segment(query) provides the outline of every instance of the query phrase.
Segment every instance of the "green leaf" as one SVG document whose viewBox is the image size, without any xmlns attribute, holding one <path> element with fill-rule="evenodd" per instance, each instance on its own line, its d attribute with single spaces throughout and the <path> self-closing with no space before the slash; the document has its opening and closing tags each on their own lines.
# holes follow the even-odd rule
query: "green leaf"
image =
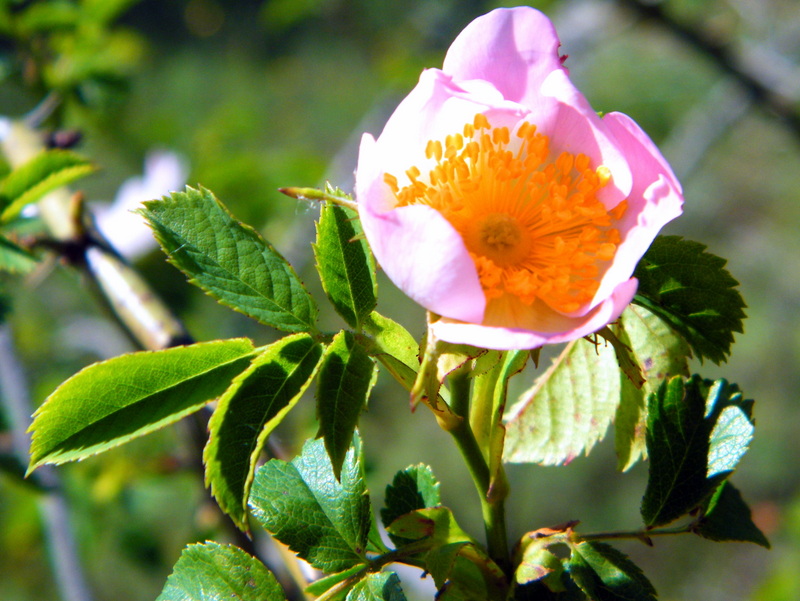
<svg viewBox="0 0 800 601">
<path fill-rule="evenodd" d="M 331 459 L 335 477 L 339 478 L 343 462 L 350 446 L 360 414 L 366 406 L 368 397 L 377 376 L 376 366 L 373 360 L 361 346 L 356 343 L 353 333 L 348 331 L 341 331 L 335 337 L 326 351 L 319 374 L 317 390 L 317 410 L 320 426 L 318 436 L 323 437 L 326 449 Z"/>
<path fill-rule="evenodd" d="M 330 460 L 321 440 L 308 441 L 304 446 L 302 454 L 290 462 L 273 459 L 257 470 L 249 502 L 253 514 L 266 530 L 313 566 L 327 573 L 339 572 L 360 563 L 366 563 L 368 537 L 373 525 L 369 498 L 363 475 L 360 440 L 357 436 L 343 463 L 340 480 L 335 477 Z"/>
<path fill-rule="evenodd" d="M 570 576 L 579 587 L 592 599 L 598 601 L 656 601 L 656 591 L 638 567 L 622 553 L 607 544 L 596 542 L 584 542 L 571 546 L 572 553 L 567 568 Z"/>
<path fill-rule="evenodd" d="M 149 222 L 159 242 L 173 264 L 186 274 L 189 279 L 223 304 L 243 313 L 266 325 L 289 332 L 314 331 L 317 314 L 315 303 L 292 268 L 278 252 L 250 227 L 238 222 L 209 190 L 187 187 L 185 192 L 175 193 L 160 200 L 148 201 L 140 212 Z"/>
<path fill-rule="evenodd" d="M 703 516 L 693 531 L 703 537 L 715 541 L 728 541 L 751 542 L 770 549 L 770 544 L 765 536 L 752 520 L 751 511 L 743 499 L 740 492 L 728 481 L 724 481 L 711 498 L 706 508 Z"/>
<path fill-rule="evenodd" d="M 450 509 L 440 505 L 433 507 L 427 507 L 406 513 L 397 518 L 387 527 L 387 531 L 391 534 L 405 540 L 416 541 L 423 539 L 429 540 L 432 546 L 438 546 L 446 544 L 464 542 L 475 542 L 468 534 L 458 526 Z"/>
<path fill-rule="evenodd" d="M 70 151 L 54 149 L 42 152 L 11 172 L 0 184 L 0 222 L 7 223 L 17 217 L 24 207 L 38 200 L 50 192 L 64 186 L 93 172 L 96 168 L 84 158 Z"/>
<path fill-rule="evenodd" d="M 28 273 L 37 263 L 36 258 L 31 254 L 22 248 L 13 243 L 4 237 L 0 236 L 0 271 L 5 271 L 13 273 Z"/>
<path fill-rule="evenodd" d="M 284 601 L 286 597 L 276 578 L 262 563 L 239 548 L 231 545 L 222 545 L 212 542 L 207 542 L 202 544 L 193 544 L 185 548 L 157 601 L 227 601 L 234 599 L 241 601 Z"/>
<path fill-rule="evenodd" d="M 374 308 L 376 304 L 377 287 L 375 271 L 375 262 L 363 236 L 356 212 L 328 203 L 322 205 L 320 220 L 317 226 L 317 243 L 313 245 L 319 274 L 326 294 L 337 311 L 352 328 L 361 329 L 363 320 Z"/>
<path fill-rule="evenodd" d="M 246 507 L 257 462 L 270 434 L 296 404 L 314 376 L 322 354 L 322 346 L 305 333 L 288 336 L 272 344 L 257 357 L 246 370 L 236 377 L 220 399 L 209 424 L 209 441 L 204 451 L 204 460 L 206 467 L 206 480 L 221 509 L 227 513 L 242 530 L 248 531 Z"/>
<path fill-rule="evenodd" d="M 634 274 L 640 281 L 635 301 L 656 314 L 684 337 L 700 360 L 707 358 L 718 364 L 726 360 L 736 333 L 742 333 L 745 303 L 736 288 L 738 283 L 725 268 L 725 260 L 705 251 L 706 247 L 699 243 L 685 240 L 676 236 L 658 236 L 637 267 Z"/>
<path fill-rule="evenodd" d="M 510 410 L 506 418 L 506 434 L 505 461 L 515 463 L 538 463 L 549 465 L 568 463 L 582 452 L 588 453 L 596 442 L 603 437 L 616 411 L 620 396 L 620 374 L 613 348 L 603 345 L 595 345 L 582 338 L 569 344 L 554 363 L 535 383 Z"/>
<path fill-rule="evenodd" d="M 381 509 L 381 517 L 384 527 L 388 528 L 391 523 L 401 516 L 415 510 L 436 506 L 441 504 L 439 489 L 439 483 L 428 465 L 419 464 L 408 467 L 404 470 L 396 473 L 392 483 L 386 487 L 385 498 L 385 507 Z M 408 540 L 399 538 L 395 543 L 400 544 L 408 542 Z"/>
<path fill-rule="evenodd" d="M 615 444 L 618 460 L 618 468 L 623 471 L 629 469 L 641 458 L 646 458 L 646 444 L 645 440 L 647 413 L 647 399 L 650 394 L 655 393 L 666 379 L 675 375 L 689 376 L 688 358 L 691 352 L 684 339 L 657 316 L 643 307 L 630 305 L 623 313 L 615 329 L 621 341 L 629 347 L 636 363 L 641 366 L 645 381 L 641 388 L 637 388 L 624 376 L 621 382 L 621 398 L 615 419 Z"/>
<path fill-rule="evenodd" d="M 371 574 L 364 579 L 358 582 L 351 590 L 345 599 L 348 601 L 405 601 L 406 599 L 401 587 L 399 578 L 395 572 L 380 572 Z"/>
<path fill-rule="evenodd" d="M 505 598 L 508 584 L 502 571 L 477 545 L 467 542 L 452 542 L 432 549 L 425 557 L 426 568 L 433 578 L 438 590 L 435 597 L 437 601 L 468 601 Z"/>
<path fill-rule="evenodd" d="M 546 584 L 550 590 L 557 592 L 564 589 L 561 580 L 564 570 L 564 566 L 561 560 L 550 547 L 563 546 L 563 543 L 552 544 L 546 536 L 538 539 L 531 540 L 525 547 L 518 566 L 515 571 L 515 579 L 518 584 L 523 585 L 539 580 L 546 579 Z"/>
<path fill-rule="evenodd" d="M 224 392 L 233 378 L 247 367 L 254 353 L 252 344 L 247 338 L 210 342 L 152 352 L 141 352 L 125 355 L 91 365 L 61 384 L 33 415 L 30 471 L 45 463 L 57 464 L 86 458 L 168 425 L 196 411 Z"/>
<path fill-rule="evenodd" d="M 737 387 L 722 380 L 712 382 L 693 376 L 684 382 L 682 377 L 677 376 L 664 383 L 658 392 L 650 397 L 648 410 L 647 445 L 650 462 L 648 482 L 641 508 L 642 515 L 647 526 L 652 527 L 668 523 L 690 512 L 702 504 L 728 476 L 746 451 L 752 437 L 753 429 L 749 414 L 750 402 L 744 401 Z"/>
</svg>

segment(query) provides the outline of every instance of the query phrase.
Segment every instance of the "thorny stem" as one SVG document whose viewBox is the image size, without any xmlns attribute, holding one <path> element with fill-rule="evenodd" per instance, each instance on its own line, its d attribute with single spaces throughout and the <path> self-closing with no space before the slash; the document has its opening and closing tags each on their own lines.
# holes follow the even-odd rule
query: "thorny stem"
<svg viewBox="0 0 800 601">
<path fill-rule="evenodd" d="M 488 464 L 469 423 L 470 383 L 469 371 L 463 367 L 450 376 L 451 408 L 455 414 L 464 418 L 450 431 L 466 463 L 479 495 L 486 534 L 488 552 L 493 561 L 507 574 L 511 564 L 509 553 L 505 515 L 504 498 L 490 498 L 491 472 Z"/>
</svg>

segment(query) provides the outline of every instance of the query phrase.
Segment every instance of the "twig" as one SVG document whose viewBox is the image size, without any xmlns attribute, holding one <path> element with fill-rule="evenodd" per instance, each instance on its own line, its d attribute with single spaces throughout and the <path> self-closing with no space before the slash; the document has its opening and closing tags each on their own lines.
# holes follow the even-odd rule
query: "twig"
<svg viewBox="0 0 800 601">
<path fill-rule="evenodd" d="M 58 474 L 49 466 L 43 466 L 38 472 L 39 479 L 47 486 L 48 492 L 41 495 L 38 500 L 39 509 L 44 523 L 43 528 L 58 588 L 64 601 L 91 601 L 91 595 L 81 566 L 67 501 L 60 485 Z M 28 429 L 32 410 L 28 388 L 23 369 L 15 354 L 11 331 L 9 325 L 1 325 L 0 330 L 0 398 L 7 408 L 12 432 L 12 443 L 15 454 L 23 464 L 27 464 L 29 441 Z"/>
</svg>

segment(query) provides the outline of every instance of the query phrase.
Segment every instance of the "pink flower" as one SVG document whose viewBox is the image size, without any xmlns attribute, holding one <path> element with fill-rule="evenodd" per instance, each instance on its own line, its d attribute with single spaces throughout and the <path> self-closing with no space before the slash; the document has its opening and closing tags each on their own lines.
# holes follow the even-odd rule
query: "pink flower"
<svg viewBox="0 0 800 601">
<path fill-rule="evenodd" d="M 680 214 L 683 200 L 680 184 L 653 142 L 628 116 L 614 112 L 600 118 L 569 80 L 553 25 L 542 13 L 527 7 L 496 10 L 471 22 L 450 46 L 442 69 L 424 70 L 418 84 L 396 109 L 378 139 L 363 135 L 356 175 L 356 196 L 365 233 L 375 255 L 390 279 L 415 301 L 441 318 L 431 324 L 436 336 L 445 341 L 498 349 L 523 349 L 578 339 L 617 319 L 636 293 L 633 269 L 661 228 Z"/>
</svg>

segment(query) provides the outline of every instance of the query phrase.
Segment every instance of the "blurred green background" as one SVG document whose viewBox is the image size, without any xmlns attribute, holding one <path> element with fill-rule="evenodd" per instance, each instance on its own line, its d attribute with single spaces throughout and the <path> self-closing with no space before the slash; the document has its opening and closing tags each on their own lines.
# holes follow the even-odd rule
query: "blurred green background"
<svg viewBox="0 0 800 601">
<path fill-rule="evenodd" d="M 598 111 L 625 111 L 648 131 L 674 166 L 685 188 L 685 215 L 666 229 L 707 244 L 711 252 L 727 258 L 750 310 L 728 365 L 695 364 L 700 375 L 734 380 L 756 404 L 757 437 L 734 479 L 774 547 L 770 551 L 748 544 L 719 544 L 689 537 L 657 540 L 652 550 L 636 542 L 618 545 L 641 565 L 665 601 L 728 600 L 794 601 L 800 597 L 800 438 L 794 432 L 800 422 L 798 355 L 800 351 L 800 158 L 800 4 L 792 0 L 667 0 L 657 5 L 669 19 L 701 35 L 769 92 L 755 95 L 717 59 L 656 19 L 647 19 L 626 0 L 553 0 L 531 3 L 555 20 L 574 81 Z M 464 25 L 487 10 L 516 3 L 444 0 L 147 0 L 125 3 L 115 26 L 115 52 L 108 57 L 114 77 L 100 78 L 77 90 L 82 101 L 64 105 L 63 123 L 84 133 L 80 150 L 103 168 L 80 185 L 90 201 L 111 201 L 123 180 L 141 172 L 145 154 L 157 148 L 182 154 L 191 171 L 187 183 L 208 186 L 243 221 L 254 226 L 294 263 L 313 292 L 319 293 L 310 247 L 316 211 L 279 195 L 279 186 L 332 183 L 349 191 L 361 132 L 378 133 L 397 101 L 413 87 L 422 68 L 440 66 L 447 46 Z M 82 563 L 96 600 L 155 600 L 184 544 L 225 535 L 191 467 L 191 449 L 180 425 L 88 461 L 60 467 Z M 100 311 L 75 273 L 49 261 L 27 279 L 6 281 L 15 347 L 35 405 L 83 365 L 133 349 Z M 510 466 L 512 497 L 509 510 L 513 538 L 540 527 L 580 518 L 583 531 L 636 528 L 647 465 L 617 474 L 611 441 L 606 439 L 591 455 L 562 468 Z M 472 485 L 448 438 L 425 412 L 409 413 L 406 393 L 382 376 L 362 424 L 373 500 L 379 505 L 391 474 L 411 463 L 428 462 L 443 482 L 442 495 L 471 533 L 482 531 Z M 37 491 L 0 472 L 0 599 L 7 601 L 56 600 L 59 596 L 49 559 Z M 263 344 L 276 335 L 202 296 L 154 250 L 136 263 L 199 340 L 246 335 Z M 3 39 L 0 115 L 17 117 L 37 105 L 42 92 L 15 79 L 11 41 Z M 381 279 L 379 309 L 419 335 L 423 330 L 423 312 Z M 290 454 L 315 433 L 313 404 L 301 405 L 275 438 Z M 68 78 L 70 64 L 54 57 L 51 81 Z M 75 2 L 47 2 L 52 20 Z M 12 14 L 38 3 L 4 0 Z M 3 416 L 0 443 L 8 444 L 9 417 Z M 519 392 L 532 384 L 532 371 L 516 381 Z M 102 0 L 77 4 L 103 6 Z"/>
</svg>

